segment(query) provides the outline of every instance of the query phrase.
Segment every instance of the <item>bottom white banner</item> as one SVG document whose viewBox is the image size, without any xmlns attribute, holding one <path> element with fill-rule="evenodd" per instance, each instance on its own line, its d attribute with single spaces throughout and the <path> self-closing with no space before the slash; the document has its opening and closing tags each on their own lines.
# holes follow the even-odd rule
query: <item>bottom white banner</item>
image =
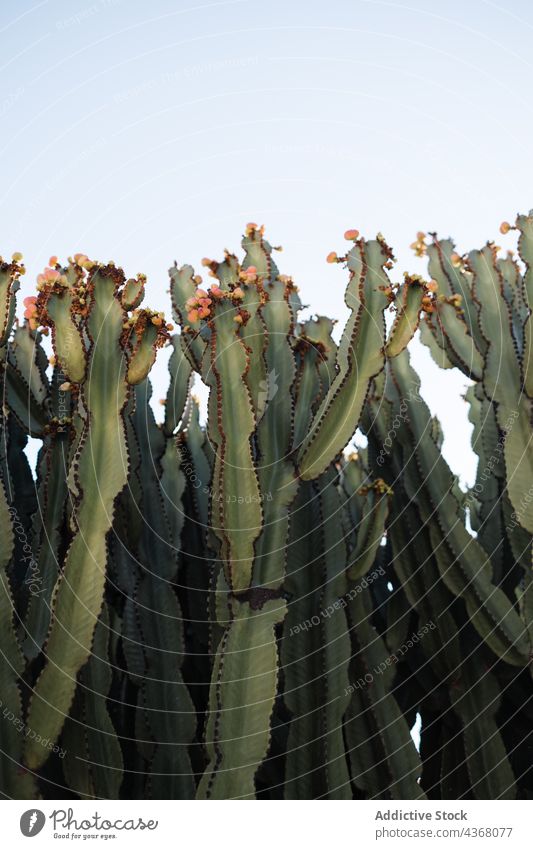
<svg viewBox="0 0 533 849">
<path fill-rule="evenodd" d="M 35 847 L 66 842 L 83 843 L 104 841 L 123 846 L 172 846 L 193 841 L 200 847 L 214 845 L 218 849 L 261 849 L 294 844 L 305 848 L 355 845 L 356 849 L 365 849 L 369 846 L 398 847 L 495 846 L 530 848 L 533 844 L 531 832 L 532 802 L 481 801 L 475 802 L 405 802 L 397 803 L 373 801 L 336 802 L 321 805 L 319 801 L 250 803 L 243 801 L 228 802 L 142 801 L 39 801 L 35 807 L 20 801 L 5 801 L 2 810 L 2 844 L 9 847 L 23 845 L 35 837 Z"/>
</svg>

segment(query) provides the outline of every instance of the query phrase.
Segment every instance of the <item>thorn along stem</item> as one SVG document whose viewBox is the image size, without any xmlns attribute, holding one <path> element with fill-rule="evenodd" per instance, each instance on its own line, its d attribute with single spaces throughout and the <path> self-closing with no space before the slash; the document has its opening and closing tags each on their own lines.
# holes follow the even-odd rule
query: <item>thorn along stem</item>
<svg viewBox="0 0 533 849">
<path fill-rule="evenodd" d="M 9 799 L 48 799 L 50 781 L 73 798 L 112 799 L 457 799 L 528 798 L 533 795 L 532 772 L 523 762 L 524 742 L 531 726 L 533 611 L 530 544 L 533 536 L 533 372 L 533 212 L 501 225 L 500 234 L 517 239 L 516 257 L 488 241 L 481 249 L 460 254 L 452 241 L 419 231 L 411 247 L 428 271 L 395 276 L 395 258 L 382 233 L 368 239 L 351 227 L 343 234 L 349 251 L 327 256 L 332 279 L 344 272 L 347 319 L 337 337 L 334 320 L 319 315 L 303 320 L 299 288 L 290 276 L 280 273 L 263 225 L 246 224 L 239 257 L 226 249 L 221 260 L 203 258 L 203 279 L 191 266 L 174 264 L 169 271 L 172 318 L 143 304 L 151 291 L 144 275 L 127 278 L 120 266 L 76 253 L 64 264 L 52 255 L 17 316 L 17 294 L 25 269 L 21 252 L 0 263 L 0 438 L 0 687 L 3 714 L 0 789 Z M 478 467 L 475 486 L 464 492 L 442 455 L 443 432 L 422 398 L 407 348 L 416 331 L 440 367 L 462 371 Z M 152 397 L 153 367 L 160 347 L 168 347 L 168 388 Z M 30 437 L 41 445 L 34 473 L 26 455 Z"/>
</svg>

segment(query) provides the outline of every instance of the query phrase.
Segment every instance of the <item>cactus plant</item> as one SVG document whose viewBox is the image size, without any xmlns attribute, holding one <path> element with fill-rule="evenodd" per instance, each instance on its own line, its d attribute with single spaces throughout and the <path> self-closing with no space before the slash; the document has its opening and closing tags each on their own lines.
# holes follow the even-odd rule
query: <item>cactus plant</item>
<svg viewBox="0 0 533 849">
<path fill-rule="evenodd" d="M 402 599 L 389 609 L 440 623 L 423 643 L 423 655 L 398 669 L 398 680 L 421 685 L 418 708 L 422 717 L 421 753 L 424 765 L 421 785 L 431 797 L 513 798 L 529 794 L 529 770 L 518 753 L 531 721 L 529 714 L 532 686 L 528 671 L 531 661 L 531 534 L 528 469 L 531 435 L 531 402 L 527 391 L 528 257 L 531 216 L 517 216 L 520 262 L 511 256 L 500 258 L 494 244 L 460 258 L 451 241 L 436 238 L 427 246 L 424 234 L 418 234 L 417 252 L 428 255 L 433 297 L 425 306 L 420 336 L 441 368 L 458 368 L 474 382 L 465 394 L 473 430 L 472 445 L 478 456 L 477 480 L 469 492 L 462 492 L 441 455 L 442 434 L 420 397 L 418 379 L 405 353 L 388 363 L 385 377 L 374 383 L 364 421 L 372 467 L 380 469 L 399 496 L 389 519 L 391 561 L 395 574 L 393 593 Z M 388 616 L 391 649 L 397 640 L 397 623 Z M 382 450 L 392 429 L 395 435 L 392 450 Z M 431 689 L 428 662 L 434 667 L 435 686 Z M 475 539 L 466 528 L 467 518 L 475 531 Z"/>
<path fill-rule="evenodd" d="M 62 785 L 79 798 L 319 798 L 336 799 L 511 798 L 533 792 L 516 738 L 529 724 L 532 614 L 530 502 L 523 504 L 525 450 L 531 432 L 529 270 L 531 218 L 518 217 L 525 272 L 512 260 L 499 260 L 492 246 L 461 261 L 450 242 L 427 245 L 419 233 L 417 253 L 429 252 L 431 281 L 412 273 L 392 284 L 394 258 L 382 235 L 368 241 L 349 229 L 347 256 L 327 258 L 346 267 L 348 319 L 339 337 L 329 317 L 302 318 L 298 286 L 279 271 L 261 226 L 249 224 L 242 240 L 243 258 L 227 252 L 222 261 L 203 259 L 211 287 L 188 265 L 170 268 L 170 292 L 177 334 L 161 314 L 142 307 L 145 277 L 128 279 L 114 264 L 100 265 L 77 253 L 64 267 L 53 257 L 25 305 L 25 322 L 14 322 L 21 256 L 0 267 L 0 294 L 4 316 L 0 352 L 4 397 L 0 505 L 3 547 L 0 559 L 2 622 L 0 669 L 3 697 L 1 790 L 17 798 L 53 797 Z M 440 427 L 423 402 L 406 349 L 422 317 L 421 335 L 441 367 L 461 367 L 476 383 L 467 391 L 482 486 L 463 493 L 442 456 Z M 150 373 L 158 347 L 170 346 L 168 387 L 161 422 L 153 415 Z M 29 437 L 41 441 L 34 482 L 24 450 Z M 210 390 L 205 421 L 192 389 L 199 380 Z M 369 445 L 345 452 L 359 426 Z M 422 719 L 420 752 L 410 736 L 418 712 Z"/>
<path fill-rule="evenodd" d="M 302 718 L 295 754 L 287 754 L 287 766 L 297 777 L 304 768 L 302 734 L 312 735 L 324 706 L 330 723 L 317 750 L 335 752 L 330 776 L 324 778 L 325 795 L 352 796 L 342 719 L 350 702 L 346 695 L 350 648 L 347 618 L 342 614 L 310 638 L 283 642 L 281 668 L 275 633 L 282 628 L 293 597 L 293 617 L 306 609 L 297 603 L 299 593 L 308 588 L 308 604 L 329 604 L 345 591 L 346 554 L 335 517 L 343 510 L 334 469 L 344 446 L 354 434 L 371 379 L 384 367 L 387 346 L 399 353 L 416 330 L 424 283 L 410 278 L 396 295 L 386 274 L 394 259 L 382 236 L 369 242 L 357 237 L 344 260 L 350 275 L 345 299 L 351 314 L 338 347 L 331 338 L 331 324 L 324 318 L 298 325 L 299 294 L 291 278 L 280 275 L 262 229 L 251 224 L 243 239 L 244 260 L 228 253 L 223 261 L 204 260 L 215 282 L 209 290 L 193 288 L 202 282 L 189 267 L 171 269 L 172 295 L 176 318 L 181 323 L 184 352 L 211 389 L 207 433 L 214 452 L 211 515 L 218 557 L 216 618 L 220 627 L 212 678 L 206 737 L 209 762 L 198 789 L 202 798 L 254 797 L 254 779 L 271 746 L 270 731 L 282 675 L 288 687 L 284 708 L 300 714 L 304 691 L 293 695 L 292 676 L 313 675 L 339 657 L 324 683 L 323 701 L 315 709 L 315 720 Z M 315 577 L 293 575 L 293 561 L 308 532 L 309 502 L 318 501 L 319 536 L 312 549 L 323 554 L 314 567 Z M 398 316 L 387 341 L 384 312 L 394 300 Z M 292 510 L 300 480 L 318 480 Z M 276 377 L 265 398 L 260 396 L 256 379 L 270 376 Z M 304 526 L 292 544 L 288 537 L 291 520 L 296 528 L 298 515 L 303 515 Z M 306 784 L 293 779 L 287 783 L 287 794 L 305 794 Z M 300 717 L 295 715 L 286 746 L 291 746 Z M 302 658 L 313 652 L 306 664 Z"/>
</svg>

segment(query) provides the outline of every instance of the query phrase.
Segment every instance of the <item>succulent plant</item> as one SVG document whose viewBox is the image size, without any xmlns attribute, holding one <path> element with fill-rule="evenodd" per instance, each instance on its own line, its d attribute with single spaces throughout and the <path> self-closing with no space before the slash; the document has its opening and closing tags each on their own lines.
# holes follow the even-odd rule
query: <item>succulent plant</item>
<svg viewBox="0 0 533 849">
<path fill-rule="evenodd" d="M 340 335 L 326 316 L 302 318 L 299 291 L 292 279 L 279 272 L 262 227 L 249 223 L 242 240 L 243 255 L 201 261 L 210 286 L 188 265 L 170 268 L 170 292 L 177 333 L 160 313 L 142 307 L 146 280 L 77 253 L 64 267 L 53 256 L 24 305 L 24 322 L 14 320 L 21 256 L 0 265 L 2 418 L 0 511 L 2 520 L 0 674 L 3 714 L 0 783 L 3 794 L 17 798 L 56 797 L 58 786 L 81 798 L 369 798 L 394 799 L 523 796 L 533 791 L 516 739 L 529 722 L 532 615 L 529 504 L 523 505 L 530 433 L 528 263 L 530 218 L 518 218 L 525 268 L 496 256 L 493 246 L 462 261 L 450 242 L 427 244 L 419 232 L 414 251 L 429 255 L 431 280 L 407 273 L 399 285 L 390 281 L 395 259 L 381 234 L 369 241 L 350 228 L 346 256 L 331 252 L 327 260 L 347 268 L 347 320 Z M 476 383 L 467 392 L 482 485 L 465 494 L 442 457 L 440 428 L 422 400 L 406 349 L 422 318 L 421 335 L 442 367 L 460 366 Z M 170 347 L 168 388 L 161 422 L 154 416 L 150 372 L 159 347 Z M 25 453 L 29 438 L 41 442 L 34 476 Z M 195 380 L 210 390 L 205 417 L 193 392 Z M 367 436 L 368 447 L 345 450 L 360 427 Z M 410 734 L 418 713 L 422 719 L 420 752 Z M 519 705 L 516 732 L 509 725 L 513 700 Z"/>
<path fill-rule="evenodd" d="M 400 352 L 415 332 L 425 287 L 421 280 L 408 278 L 396 294 L 386 274 L 393 255 L 382 236 L 368 242 L 351 232 L 352 248 L 343 260 L 350 273 L 345 299 L 350 315 L 338 346 L 331 337 L 332 323 L 324 318 L 298 323 L 299 293 L 291 278 L 280 275 L 262 229 L 251 223 L 243 239 L 244 259 L 228 253 L 222 262 L 203 261 L 214 281 L 210 289 L 197 289 L 202 283 L 190 266 L 171 269 L 171 294 L 185 355 L 210 389 L 207 434 L 213 455 L 211 518 L 215 561 L 216 617 L 221 630 L 212 673 L 206 740 L 209 762 L 199 784 L 200 798 L 254 797 L 258 770 L 268 757 L 282 679 L 286 682 L 285 709 L 295 713 L 288 739 L 287 767 L 297 776 L 303 774 L 311 751 L 301 751 L 314 740 L 323 757 L 336 750 L 331 776 L 323 777 L 324 795 L 351 797 L 348 759 L 343 736 L 343 717 L 351 701 L 345 693 L 350 657 L 348 622 L 343 612 L 324 630 L 297 639 L 284 637 L 279 660 L 278 634 L 290 609 L 293 616 L 302 616 L 308 607 L 299 604 L 299 593 L 307 597 L 307 605 L 328 604 L 347 591 L 347 554 L 337 518 L 342 511 L 337 465 L 358 424 L 371 379 L 383 369 L 387 351 Z M 295 693 L 291 681 L 330 667 L 329 632 L 340 660 L 328 674 L 314 721 L 299 722 L 299 715 L 314 686 Z M 394 300 L 398 312 L 387 339 L 384 312 Z M 320 740 L 315 734 L 326 704 L 331 727 Z M 305 795 L 313 782 L 309 784 L 288 782 L 287 793 Z M 291 751 L 293 732 L 300 725 L 295 755 Z M 296 502 L 300 481 L 314 481 L 301 492 Z M 364 565 L 370 567 L 376 552 L 374 546 Z M 317 532 L 309 552 L 306 537 Z M 296 538 L 289 538 L 289 528 L 298 527 Z M 294 562 L 299 562 L 301 574 L 294 575 Z M 335 691 L 330 707 L 328 692 Z"/>
<path fill-rule="evenodd" d="M 530 499 L 531 403 L 527 382 L 529 307 L 529 241 L 532 233 L 530 216 L 517 216 L 519 258 L 500 256 L 492 243 L 461 258 L 452 241 L 433 237 L 430 245 L 419 232 L 414 252 L 428 256 L 433 296 L 421 323 L 421 338 L 441 368 L 458 368 L 473 382 L 465 394 L 473 429 L 472 445 L 478 456 L 477 480 L 469 492 L 462 491 L 441 454 L 443 435 L 419 394 L 419 383 L 406 351 L 387 364 L 386 372 L 374 382 L 362 424 L 368 437 L 369 467 L 380 472 L 395 491 L 388 527 L 393 586 L 387 619 L 391 651 L 401 635 L 400 620 L 415 616 L 419 623 L 435 622 L 438 626 L 421 642 L 421 652 L 398 667 L 397 686 L 406 692 L 400 702 L 411 711 L 415 709 L 421 714 L 422 787 L 431 798 L 512 798 L 530 795 L 530 768 L 523 762 L 522 745 L 531 732 L 531 549 Z"/>
</svg>

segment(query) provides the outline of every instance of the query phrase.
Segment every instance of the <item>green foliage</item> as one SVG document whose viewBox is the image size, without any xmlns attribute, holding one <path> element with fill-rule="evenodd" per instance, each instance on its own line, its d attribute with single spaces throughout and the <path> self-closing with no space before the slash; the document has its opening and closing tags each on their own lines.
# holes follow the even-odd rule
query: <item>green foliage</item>
<svg viewBox="0 0 533 849">
<path fill-rule="evenodd" d="M 16 798 L 54 797 L 60 785 L 79 798 L 332 799 L 514 798 L 533 794 L 516 736 L 531 723 L 531 638 L 533 633 L 530 502 L 525 500 L 531 434 L 529 256 L 533 259 L 533 228 L 530 217 L 518 217 L 523 268 L 488 247 L 459 264 L 450 241 L 429 246 L 431 285 L 415 274 L 392 284 L 394 257 L 381 234 L 369 241 L 349 230 L 350 251 L 337 261 L 348 269 L 346 325 L 337 338 L 333 321 L 321 315 L 302 320 L 298 287 L 278 269 L 261 227 L 247 225 L 240 258 L 227 252 L 222 261 L 202 260 L 213 284 L 208 289 L 190 265 L 170 268 L 170 293 L 177 334 L 159 313 L 142 307 L 145 277 L 127 280 L 121 269 L 77 255 L 63 267 L 54 258 L 37 281 L 37 296 L 26 301 L 25 323 L 14 324 L 20 259 L 0 266 L 0 357 L 3 398 L 0 480 L 1 729 L 0 790 Z M 441 454 L 442 433 L 419 395 L 419 383 L 405 350 L 422 317 L 421 336 L 442 368 L 460 367 L 474 382 L 467 392 L 482 485 L 463 493 Z M 159 346 L 170 348 L 168 389 L 161 423 L 153 414 L 149 374 Z M 34 482 L 24 451 L 29 437 L 40 441 Z M 195 380 L 209 389 L 205 423 L 193 390 Z M 359 426 L 369 446 L 346 452 Z M 418 713 L 422 719 L 420 753 L 410 735 Z M 520 721 L 508 727 L 513 708 Z"/>
</svg>

